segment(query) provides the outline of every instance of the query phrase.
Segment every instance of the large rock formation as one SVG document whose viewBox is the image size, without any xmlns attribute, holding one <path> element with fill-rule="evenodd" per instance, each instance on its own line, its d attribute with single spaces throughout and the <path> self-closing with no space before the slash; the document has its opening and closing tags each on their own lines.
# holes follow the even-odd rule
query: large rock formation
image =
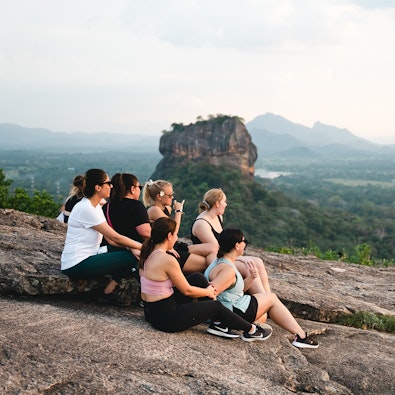
<svg viewBox="0 0 395 395">
<path fill-rule="evenodd" d="M 169 334 L 156 331 L 145 322 L 141 308 L 136 304 L 126 309 L 101 306 L 96 303 L 91 292 L 76 294 L 80 289 L 59 272 L 59 260 L 65 236 L 65 226 L 46 218 L 29 215 L 12 210 L 0 210 L 0 340 L 0 394 L 82 394 L 101 393 L 222 394 L 368 394 L 387 395 L 395 393 L 395 371 L 394 367 L 395 335 L 341 326 L 336 323 L 339 317 L 360 311 L 366 311 L 391 315 L 395 315 L 395 268 L 373 268 L 332 261 L 321 261 L 313 257 L 299 257 L 270 253 L 249 247 L 248 254 L 259 256 L 265 261 L 273 291 L 287 304 L 304 328 L 315 335 L 320 344 L 318 350 L 298 350 L 291 346 L 288 333 L 271 322 L 274 328 L 274 335 L 266 342 L 248 344 L 239 340 L 218 339 L 205 333 L 205 324 L 181 333 Z"/>
<path fill-rule="evenodd" d="M 167 170 L 181 167 L 193 162 L 206 163 L 217 166 L 222 165 L 240 169 L 244 177 L 251 180 L 254 175 L 254 165 L 257 158 L 257 148 L 251 141 L 251 137 L 242 121 L 237 117 L 220 116 L 206 121 L 201 121 L 185 126 L 181 124 L 177 124 L 173 125 L 173 131 L 166 132 L 161 136 L 159 151 L 165 157 L 158 163 L 153 178 L 166 178 Z"/>
</svg>

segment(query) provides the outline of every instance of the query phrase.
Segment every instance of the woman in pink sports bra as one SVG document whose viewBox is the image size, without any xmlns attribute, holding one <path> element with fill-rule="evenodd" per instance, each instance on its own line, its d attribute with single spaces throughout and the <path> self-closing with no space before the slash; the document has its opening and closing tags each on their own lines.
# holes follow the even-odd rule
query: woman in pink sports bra
<svg viewBox="0 0 395 395">
<path fill-rule="evenodd" d="M 202 273 L 194 273 L 186 278 L 181 270 L 180 266 L 175 257 L 165 252 L 172 249 L 174 244 L 177 240 L 177 223 L 172 219 L 167 217 L 157 218 L 152 225 L 151 236 L 143 244 L 140 257 L 140 264 L 141 298 L 143 302 L 145 318 L 156 329 L 166 332 L 175 332 L 182 331 L 194 326 L 211 320 L 211 324 L 207 330 L 208 333 L 224 337 L 234 338 L 240 336 L 231 329 L 243 330 L 243 340 L 249 341 L 264 340 L 271 336 L 271 331 L 256 326 L 231 311 L 216 300 L 216 290 L 206 279 Z"/>
</svg>

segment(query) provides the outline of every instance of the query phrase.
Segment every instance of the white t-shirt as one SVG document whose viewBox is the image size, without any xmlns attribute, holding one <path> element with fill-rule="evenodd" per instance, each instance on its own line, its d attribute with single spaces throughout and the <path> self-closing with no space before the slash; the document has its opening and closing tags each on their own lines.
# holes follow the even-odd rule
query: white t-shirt
<svg viewBox="0 0 395 395">
<path fill-rule="evenodd" d="M 61 270 L 65 270 L 74 266 L 90 256 L 98 254 L 103 235 L 91 227 L 104 223 L 106 220 L 101 206 L 99 203 L 95 208 L 91 203 L 89 199 L 83 198 L 80 202 L 76 204 L 70 214 L 64 248 L 61 257 Z"/>
</svg>

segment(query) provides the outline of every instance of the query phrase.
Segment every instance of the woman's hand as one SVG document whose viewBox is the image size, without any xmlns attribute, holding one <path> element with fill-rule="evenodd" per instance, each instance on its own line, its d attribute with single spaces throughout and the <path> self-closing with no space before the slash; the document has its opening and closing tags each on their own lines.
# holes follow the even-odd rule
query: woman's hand
<svg viewBox="0 0 395 395">
<path fill-rule="evenodd" d="M 166 251 L 168 252 L 178 259 L 179 257 L 180 259 L 180 256 L 178 252 L 173 248 L 173 249 Z"/>
<path fill-rule="evenodd" d="M 131 248 L 130 250 L 134 256 L 138 259 L 140 259 L 140 252 L 141 252 L 140 250 Z"/>
<path fill-rule="evenodd" d="M 258 277 L 259 273 L 259 272 L 254 261 L 250 260 L 246 260 L 248 261 L 245 261 L 246 266 L 250 274 L 254 279 Z"/>
<path fill-rule="evenodd" d="M 181 201 L 183 202 L 179 202 L 176 200 L 174 200 L 173 204 L 173 208 L 176 212 L 178 210 L 182 212 L 183 210 L 183 206 L 185 202 L 185 200 Z"/>
<path fill-rule="evenodd" d="M 207 296 L 214 300 L 216 300 L 216 296 L 217 294 L 216 290 L 213 284 L 209 283 L 211 284 L 205 289 L 208 291 L 208 295 Z"/>
</svg>

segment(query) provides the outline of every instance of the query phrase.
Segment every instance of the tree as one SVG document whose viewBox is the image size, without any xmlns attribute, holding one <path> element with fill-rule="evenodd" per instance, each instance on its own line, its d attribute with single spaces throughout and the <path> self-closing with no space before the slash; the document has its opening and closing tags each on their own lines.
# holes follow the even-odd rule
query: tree
<svg viewBox="0 0 395 395">
<path fill-rule="evenodd" d="M 42 191 L 35 190 L 32 197 L 29 195 L 26 189 L 18 187 L 11 195 L 9 192 L 9 188 L 13 181 L 11 180 L 6 180 L 2 169 L 0 169 L 0 208 L 12 208 L 24 212 L 37 215 L 40 215 L 53 218 L 57 216 L 59 212 L 59 204 L 55 202 L 52 196 L 44 190 Z"/>
<path fill-rule="evenodd" d="M 0 169 L 0 208 L 6 208 L 7 206 L 9 190 L 10 185 L 12 184 L 12 180 L 6 180 L 4 174 L 3 169 Z"/>
</svg>

